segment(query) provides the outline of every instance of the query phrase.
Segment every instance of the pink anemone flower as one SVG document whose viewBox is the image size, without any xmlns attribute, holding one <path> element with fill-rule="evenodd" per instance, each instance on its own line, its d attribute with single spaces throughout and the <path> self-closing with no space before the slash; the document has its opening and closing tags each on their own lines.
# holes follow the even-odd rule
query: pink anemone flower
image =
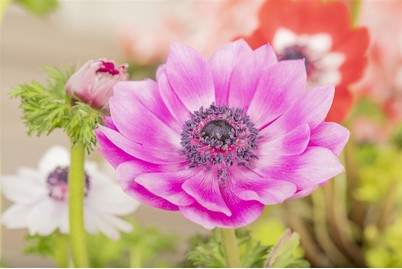
<svg viewBox="0 0 402 269">
<path fill-rule="evenodd" d="M 160 67 L 157 73 L 157 81 L 150 80 L 121 82 L 116 85 L 110 101 L 111 117 L 105 117 L 106 126 L 99 126 L 97 133 L 101 153 L 115 167 L 118 180 L 126 192 L 145 204 L 166 210 L 180 211 L 183 216 L 209 229 L 216 227 L 240 227 L 255 221 L 261 213 L 265 205 L 279 204 L 288 199 L 306 196 L 344 169 L 337 158 L 349 137 L 349 131 L 338 124 L 324 121 L 334 97 L 334 86 L 306 90 L 306 72 L 303 60 L 293 60 L 278 62 L 275 53 L 268 44 L 253 51 L 243 39 L 228 44 L 219 50 L 208 60 L 190 47 L 176 44 L 172 46 L 166 64 Z"/>
</svg>

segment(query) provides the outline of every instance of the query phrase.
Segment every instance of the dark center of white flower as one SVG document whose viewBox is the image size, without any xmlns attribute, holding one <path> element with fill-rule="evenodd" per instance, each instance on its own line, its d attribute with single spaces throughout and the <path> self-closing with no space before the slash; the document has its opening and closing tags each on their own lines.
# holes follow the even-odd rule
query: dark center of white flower
<svg viewBox="0 0 402 269">
<path fill-rule="evenodd" d="M 305 61 L 305 65 L 307 72 L 310 72 L 312 67 L 312 63 L 310 59 L 309 58 L 309 54 L 307 48 L 303 46 L 297 45 L 296 45 L 288 47 L 282 50 L 282 52 L 278 53 L 278 60 L 291 60 L 304 59 Z"/>
<path fill-rule="evenodd" d="M 61 167 L 59 166 L 48 175 L 47 180 L 48 195 L 52 198 L 59 201 L 63 201 L 67 199 L 68 195 L 68 177 L 69 167 Z M 84 195 L 87 196 L 90 186 L 90 182 L 89 177 L 86 172 L 85 175 L 85 184 Z"/>
<path fill-rule="evenodd" d="M 197 167 L 202 166 L 207 169 L 217 168 L 218 177 L 223 179 L 227 177 L 228 167 L 235 165 L 252 167 L 252 159 L 257 158 L 254 152 L 257 148 L 258 130 L 250 120 L 249 116 L 244 114 L 242 109 L 236 108 L 230 108 L 226 106 L 217 106 L 213 103 L 209 108 L 205 109 L 202 106 L 198 111 L 194 111 L 191 115 L 191 119 L 185 122 L 181 136 L 181 142 L 182 148 L 180 153 L 186 155 L 186 159 L 189 163 L 189 167 Z"/>
</svg>

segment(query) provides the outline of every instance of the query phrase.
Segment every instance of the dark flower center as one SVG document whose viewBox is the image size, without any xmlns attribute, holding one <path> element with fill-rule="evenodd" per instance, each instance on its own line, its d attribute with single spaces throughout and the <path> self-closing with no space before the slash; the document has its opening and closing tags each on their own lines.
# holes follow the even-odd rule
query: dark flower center
<svg viewBox="0 0 402 269">
<path fill-rule="evenodd" d="M 54 199 L 59 201 L 66 200 L 66 199 L 68 195 L 68 173 L 69 167 L 62 167 L 58 166 L 57 168 L 48 175 L 47 182 L 47 187 L 49 192 L 48 195 Z M 89 177 L 87 173 L 85 173 L 85 186 L 84 195 L 87 196 L 90 186 L 90 182 Z"/>
<path fill-rule="evenodd" d="M 305 61 L 305 66 L 308 73 L 311 67 L 311 61 L 309 60 L 308 53 L 305 47 L 299 45 L 295 45 L 290 47 L 285 48 L 282 52 L 278 54 L 278 60 L 291 60 L 304 59 Z"/>
<path fill-rule="evenodd" d="M 113 62 L 102 61 L 102 65 L 97 71 L 97 72 L 108 73 L 112 75 L 116 75 L 120 73 L 120 71 L 119 70 L 115 68 L 115 66 Z"/>
<path fill-rule="evenodd" d="M 204 140 L 207 136 L 211 139 L 215 139 L 220 141 L 224 143 L 226 140 L 230 138 L 230 134 L 234 133 L 234 128 L 224 120 L 213 120 L 209 122 L 202 128 L 201 135 Z"/>
<path fill-rule="evenodd" d="M 217 106 L 213 104 L 208 108 L 204 109 L 203 107 L 191 114 L 191 119 L 184 124 L 181 136 L 181 142 L 182 148 L 180 153 L 186 155 L 186 159 L 189 163 L 189 167 L 197 167 L 202 166 L 207 169 L 217 168 L 217 174 L 220 179 L 225 179 L 228 175 L 228 167 L 234 165 L 252 167 L 252 160 L 258 157 L 252 152 L 257 148 L 258 130 L 250 120 L 249 116 L 244 114 L 242 109 L 236 108 L 230 108 L 226 106 Z"/>
</svg>

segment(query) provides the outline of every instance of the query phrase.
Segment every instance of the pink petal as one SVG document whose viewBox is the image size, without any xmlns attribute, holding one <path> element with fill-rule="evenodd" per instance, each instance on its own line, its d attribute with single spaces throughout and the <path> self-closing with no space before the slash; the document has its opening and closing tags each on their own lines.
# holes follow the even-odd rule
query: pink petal
<svg viewBox="0 0 402 269">
<path fill-rule="evenodd" d="M 292 196 L 296 191 L 296 186 L 292 183 L 287 181 L 281 180 L 274 180 L 267 178 L 263 178 L 249 170 L 243 169 L 237 169 L 234 173 L 236 177 L 235 180 L 236 187 L 235 191 L 234 191 L 239 198 L 246 201 L 253 200 L 258 201 L 264 204 L 269 205 L 282 203 L 286 199 Z"/>
<path fill-rule="evenodd" d="M 296 155 L 303 153 L 307 146 L 309 142 L 310 138 L 310 129 L 308 124 L 304 124 L 299 126 L 290 132 L 281 137 L 272 140 L 267 142 L 263 141 L 270 138 L 262 138 L 261 142 L 259 142 L 260 146 L 258 150 L 259 154 L 257 154 L 262 156 L 269 155 L 279 155 L 283 156 Z"/>
<path fill-rule="evenodd" d="M 269 45 L 264 45 L 256 50 L 251 54 L 243 54 L 233 71 L 229 91 L 229 107 L 241 108 L 247 110 L 250 103 L 257 88 L 257 86 L 262 76 L 269 67 L 277 63 L 276 55 Z"/>
<path fill-rule="evenodd" d="M 215 95 L 212 75 L 209 66 L 208 61 L 204 58 L 195 50 L 185 45 L 173 44 L 171 47 L 167 61 L 166 67 L 168 79 L 173 89 L 179 98 L 190 111 L 195 111 L 202 107 L 207 107 L 215 101 Z"/>
<path fill-rule="evenodd" d="M 195 168 L 191 169 L 186 169 L 181 171 L 175 172 L 149 173 L 140 175 L 135 178 L 135 181 L 142 186 L 152 193 L 168 201 L 173 204 L 180 206 L 187 206 L 193 203 L 194 199 L 190 196 L 183 190 L 182 185 L 185 181 L 195 176 L 198 176 L 199 171 L 194 170 Z"/>
<path fill-rule="evenodd" d="M 178 153 L 180 149 L 180 135 L 171 129 L 166 125 L 154 114 L 148 111 L 142 103 L 120 96 L 113 96 L 110 100 L 110 110 L 114 123 L 119 131 L 128 139 L 142 145 L 146 148 L 157 149 Z"/>
<path fill-rule="evenodd" d="M 341 152 L 345 146 L 350 136 L 350 132 L 344 127 L 336 123 L 330 122 L 323 122 L 314 129 L 312 131 L 309 146 L 318 146 L 327 148 L 334 152 L 338 157 Z"/>
<path fill-rule="evenodd" d="M 157 79 L 161 97 L 163 101 L 167 107 L 170 112 L 177 121 L 183 124 L 190 119 L 190 111 L 177 96 L 170 84 L 167 77 L 166 70 L 166 65 L 159 67 L 157 74 Z"/>
<path fill-rule="evenodd" d="M 147 79 L 142 81 L 126 81 L 118 83 L 116 85 L 114 88 L 114 96 L 124 97 L 135 105 L 135 104 L 140 103 L 144 106 L 141 106 L 146 109 L 143 113 L 147 113 L 148 111 L 155 115 L 167 126 L 168 126 L 178 133 L 180 134 L 182 130 L 182 124 L 179 124 L 177 120 L 173 117 L 164 103 L 160 95 L 158 85 L 156 82 L 150 79 Z"/>
<path fill-rule="evenodd" d="M 232 198 L 224 197 L 230 210 L 233 214 L 229 217 L 222 213 L 218 212 L 214 212 L 207 209 L 203 207 L 199 204 L 195 203 L 189 206 L 179 207 L 180 211 L 184 217 L 188 218 L 192 221 L 201 225 L 207 229 L 212 229 L 216 227 L 220 227 L 235 228 L 247 225 L 255 221 L 261 214 L 265 206 L 262 203 L 254 201 L 244 201 L 236 197 L 235 194 L 231 193 Z"/>
<path fill-rule="evenodd" d="M 138 168 L 138 165 L 133 165 L 133 163 L 128 162 L 122 164 L 117 167 L 116 172 L 116 176 L 120 182 L 124 191 L 128 194 L 133 197 L 140 202 L 154 207 L 166 210 L 177 211 L 178 207 L 167 200 L 153 194 L 147 190 L 142 186 L 135 182 L 135 178 L 143 171 Z M 160 166 L 156 166 L 149 165 L 149 171 L 157 171 L 161 169 Z"/>
<path fill-rule="evenodd" d="M 238 63 L 242 56 L 247 55 L 252 57 L 252 50 L 244 40 L 238 40 L 238 41 L 229 43 L 224 46 L 213 55 L 210 60 L 210 65 L 213 77 L 215 88 L 215 96 L 216 102 L 218 106 L 227 105 L 228 103 L 229 86 L 232 74 L 235 67 Z"/>
<path fill-rule="evenodd" d="M 309 124 L 311 130 L 313 129 L 323 122 L 331 106 L 334 95 L 334 87 L 324 87 L 312 89 L 305 93 L 298 101 L 293 103 L 287 111 L 275 121 L 260 131 L 260 135 L 270 137 L 274 137 L 279 136 L 292 130 L 303 123 Z"/>
<path fill-rule="evenodd" d="M 337 157 L 333 152 L 328 149 L 320 147 L 308 147 L 303 154 L 296 156 L 263 156 L 255 161 L 253 170 L 257 172 L 261 175 L 273 179 L 283 180 L 291 182 L 297 186 L 298 190 L 301 190 L 315 186 L 325 182 L 343 171 L 344 169 Z"/>
<path fill-rule="evenodd" d="M 276 64 L 261 74 L 261 79 L 259 82 L 254 95 L 247 112 L 257 127 L 262 127 L 284 113 L 289 107 L 296 100 L 305 92 L 306 86 L 306 74 L 304 60 L 290 60 L 288 61 L 282 61 Z"/>
<path fill-rule="evenodd" d="M 97 139 L 97 141 L 99 145 L 98 150 L 107 161 L 115 168 L 120 164 L 124 162 L 129 161 L 134 159 L 134 157 L 128 154 L 109 140 L 102 132 L 99 128 L 95 132 Z M 109 123 L 108 126 L 110 126 Z"/>
<path fill-rule="evenodd" d="M 311 187 L 310 187 L 306 189 L 304 189 L 295 193 L 290 199 L 296 199 L 303 198 L 311 194 L 316 190 L 319 185 Z"/>
<path fill-rule="evenodd" d="M 202 171 L 202 172 L 192 177 L 183 183 L 182 188 L 201 205 L 207 209 L 212 211 L 224 213 L 225 215 L 230 216 L 232 214 L 230 210 L 227 206 L 223 198 L 221 193 L 219 184 L 216 173 L 214 173 L 211 171 Z"/>
<path fill-rule="evenodd" d="M 154 146 L 150 147 L 143 144 L 137 143 L 127 139 L 120 133 L 116 131 L 109 128 L 103 126 L 99 126 L 97 132 L 101 132 L 108 140 L 118 148 L 122 150 L 129 155 L 142 160 L 152 163 L 162 164 L 169 163 L 179 163 L 183 162 L 183 156 L 181 156 L 177 150 L 172 151 L 167 148 L 158 148 Z"/>
</svg>

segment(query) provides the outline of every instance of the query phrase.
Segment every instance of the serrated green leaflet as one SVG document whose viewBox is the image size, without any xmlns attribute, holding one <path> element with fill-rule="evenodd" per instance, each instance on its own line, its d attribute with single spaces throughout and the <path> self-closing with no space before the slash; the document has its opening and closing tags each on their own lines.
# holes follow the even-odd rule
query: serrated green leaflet
<svg viewBox="0 0 402 269">
<path fill-rule="evenodd" d="M 24 122 L 28 129 L 28 134 L 31 135 L 35 134 L 39 136 L 44 134 L 49 135 L 55 128 L 63 128 L 68 136 L 70 137 L 73 143 L 82 143 L 89 152 L 96 143 L 96 138 L 93 131 L 102 120 L 102 113 L 81 102 L 75 102 L 71 103 L 70 97 L 66 95 L 64 88 L 66 82 L 73 72 L 72 68 L 66 67 L 64 71 L 49 67 L 43 69 L 49 74 L 48 85 L 45 86 L 35 81 L 17 86 L 9 95 L 13 97 L 19 97 L 21 102 L 20 106 L 23 112 L 23 116 Z"/>
</svg>

